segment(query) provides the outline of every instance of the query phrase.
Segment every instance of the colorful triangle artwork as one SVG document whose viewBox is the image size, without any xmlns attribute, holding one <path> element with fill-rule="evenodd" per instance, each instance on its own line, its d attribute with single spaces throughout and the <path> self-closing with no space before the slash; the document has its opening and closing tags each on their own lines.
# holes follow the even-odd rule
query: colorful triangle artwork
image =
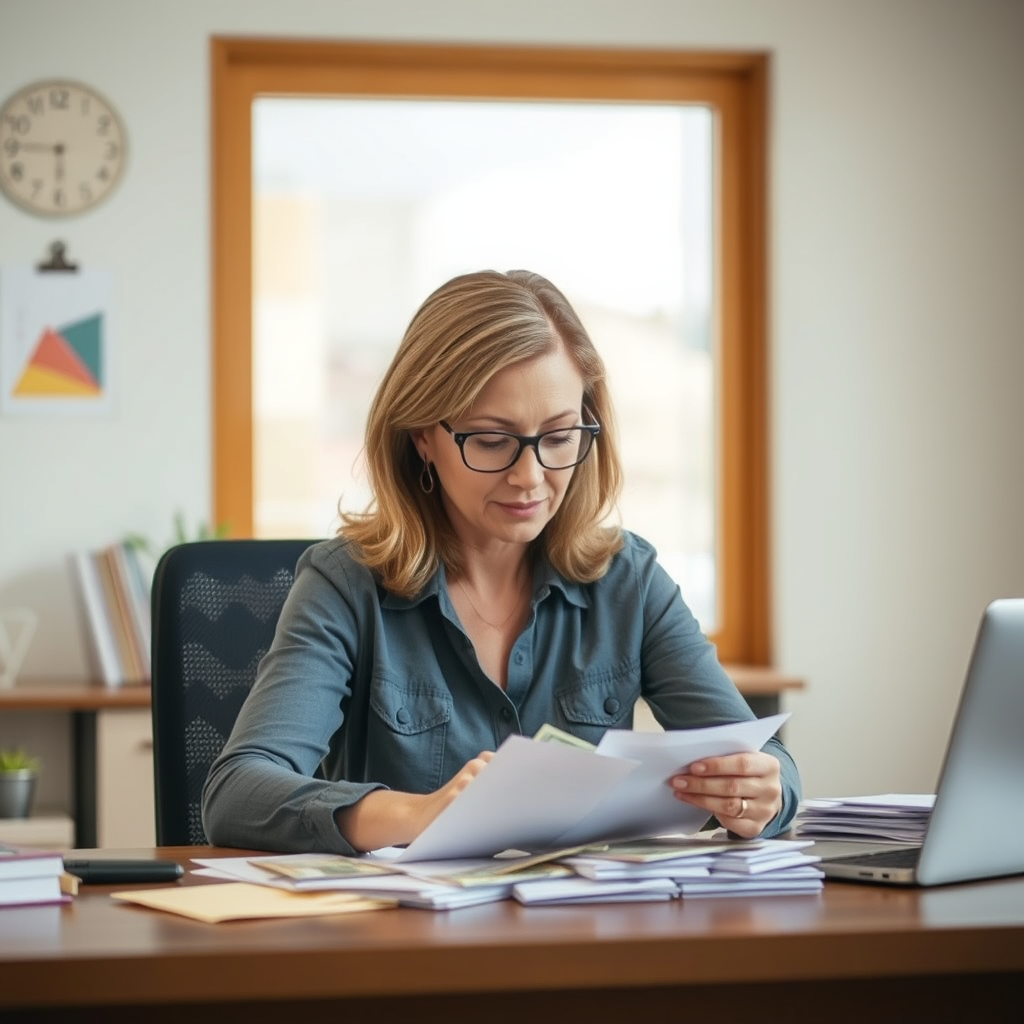
<svg viewBox="0 0 1024 1024">
<path fill-rule="evenodd" d="M 102 314 L 96 314 L 55 330 L 47 328 L 42 333 L 13 391 L 15 397 L 99 397 L 103 392 L 102 353 Z"/>
</svg>

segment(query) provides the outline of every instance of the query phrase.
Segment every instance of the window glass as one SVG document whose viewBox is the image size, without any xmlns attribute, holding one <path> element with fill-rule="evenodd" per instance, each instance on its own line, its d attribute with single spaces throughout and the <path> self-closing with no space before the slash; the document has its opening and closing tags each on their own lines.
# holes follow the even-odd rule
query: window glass
<svg viewBox="0 0 1024 1024">
<path fill-rule="evenodd" d="M 327 535 L 337 527 L 337 507 L 361 509 L 368 497 L 359 454 L 368 404 L 412 314 L 430 291 L 455 274 L 486 268 L 536 270 L 552 280 L 575 305 L 606 362 L 617 408 L 626 482 L 621 508 L 623 525 L 651 539 L 707 632 L 715 629 L 716 413 L 714 290 L 713 113 L 704 106 L 666 104 L 260 98 L 253 105 L 253 411 L 254 535 L 265 537 Z"/>
</svg>

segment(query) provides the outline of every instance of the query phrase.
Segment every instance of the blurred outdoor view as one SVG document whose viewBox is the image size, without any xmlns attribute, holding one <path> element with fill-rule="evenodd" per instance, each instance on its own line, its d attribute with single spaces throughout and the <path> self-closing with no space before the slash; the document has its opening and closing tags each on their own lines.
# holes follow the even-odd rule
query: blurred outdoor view
<svg viewBox="0 0 1024 1024">
<path fill-rule="evenodd" d="M 715 629 L 716 426 L 714 231 L 714 118 L 706 107 L 663 104 L 266 98 L 256 102 L 253 115 L 254 271 L 254 532 L 257 537 L 330 535 L 337 527 L 337 508 L 363 508 L 368 498 L 361 463 L 362 432 L 370 399 L 414 311 L 434 288 L 456 274 L 482 269 L 530 268 L 550 278 L 572 301 L 606 362 L 617 409 L 627 482 L 621 507 L 623 525 L 651 540 L 706 632 Z"/>
</svg>

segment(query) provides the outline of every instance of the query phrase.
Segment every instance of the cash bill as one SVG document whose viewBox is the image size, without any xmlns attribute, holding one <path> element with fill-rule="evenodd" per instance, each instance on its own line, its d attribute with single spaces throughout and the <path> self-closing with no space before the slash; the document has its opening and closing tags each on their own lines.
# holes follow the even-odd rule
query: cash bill
<svg viewBox="0 0 1024 1024">
<path fill-rule="evenodd" d="M 370 862 L 352 857 L 330 854 L 312 854 L 280 857 L 267 857 L 250 859 L 250 863 L 272 873 L 297 881 L 305 881 L 350 878 L 381 874 L 390 874 L 395 872 L 395 868 L 389 865 Z"/>
<path fill-rule="evenodd" d="M 540 742 L 553 742 L 588 750 L 595 750 L 595 745 L 573 735 L 545 722 L 534 735 L 533 740 Z"/>
</svg>

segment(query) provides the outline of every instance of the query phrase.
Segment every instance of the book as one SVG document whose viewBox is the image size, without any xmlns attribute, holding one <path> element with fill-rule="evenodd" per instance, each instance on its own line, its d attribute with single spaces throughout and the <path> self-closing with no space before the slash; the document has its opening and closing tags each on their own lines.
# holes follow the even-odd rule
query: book
<svg viewBox="0 0 1024 1024">
<path fill-rule="evenodd" d="M 96 558 L 103 563 L 103 569 L 110 582 L 113 599 L 113 611 L 119 627 L 117 631 L 122 644 L 129 670 L 129 681 L 147 682 L 150 677 L 150 660 L 145 631 L 141 623 L 144 613 L 142 608 L 136 607 L 138 601 L 127 560 L 128 556 L 123 545 L 113 544 L 96 553 Z"/>
<path fill-rule="evenodd" d="M 58 876 L 63 873 L 63 857 L 59 852 L 5 843 L 0 840 L 0 880 L 16 879 L 44 875 L 53 875 Z"/>
<path fill-rule="evenodd" d="M 126 542 L 122 542 L 114 546 L 118 565 L 125 576 L 133 619 L 148 676 L 151 659 L 151 633 L 152 621 L 151 606 L 152 568 L 144 563 L 144 555 L 138 546 Z"/>
<path fill-rule="evenodd" d="M 147 683 L 151 677 L 151 615 L 149 574 L 140 559 L 138 551 L 130 544 L 120 542 L 98 550 L 76 552 L 71 557 L 73 572 L 76 577 L 93 668 L 100 679 L 108 686 L 118 686 L 128 683 Z"/>
<path fill-rule="evenodd" d="M 66 902 L 67 898 L 62 892 L 60 875 L 0 880 L 0 907 L 22 906 Z"/>
<path fill-rule="evenodd" d="M 61 879 L 64 872 L 63 856 L 56 852 L 0 842 L 0 906 L 12 906 L 45 903 L 65 902 L 67 898 L 62 892 Z"/>
<path fill-rule="evenodd" d="M 125 680 L 125 672 L 112 628 L 105 593 L 94 557 L 90 551 L 78 551 L 71 554 L 72 573 L 75 579 L 82 609 L 87 643 L 93 665 L 93 669 L 106 686 L 120 686 Z"/>
</svg>

